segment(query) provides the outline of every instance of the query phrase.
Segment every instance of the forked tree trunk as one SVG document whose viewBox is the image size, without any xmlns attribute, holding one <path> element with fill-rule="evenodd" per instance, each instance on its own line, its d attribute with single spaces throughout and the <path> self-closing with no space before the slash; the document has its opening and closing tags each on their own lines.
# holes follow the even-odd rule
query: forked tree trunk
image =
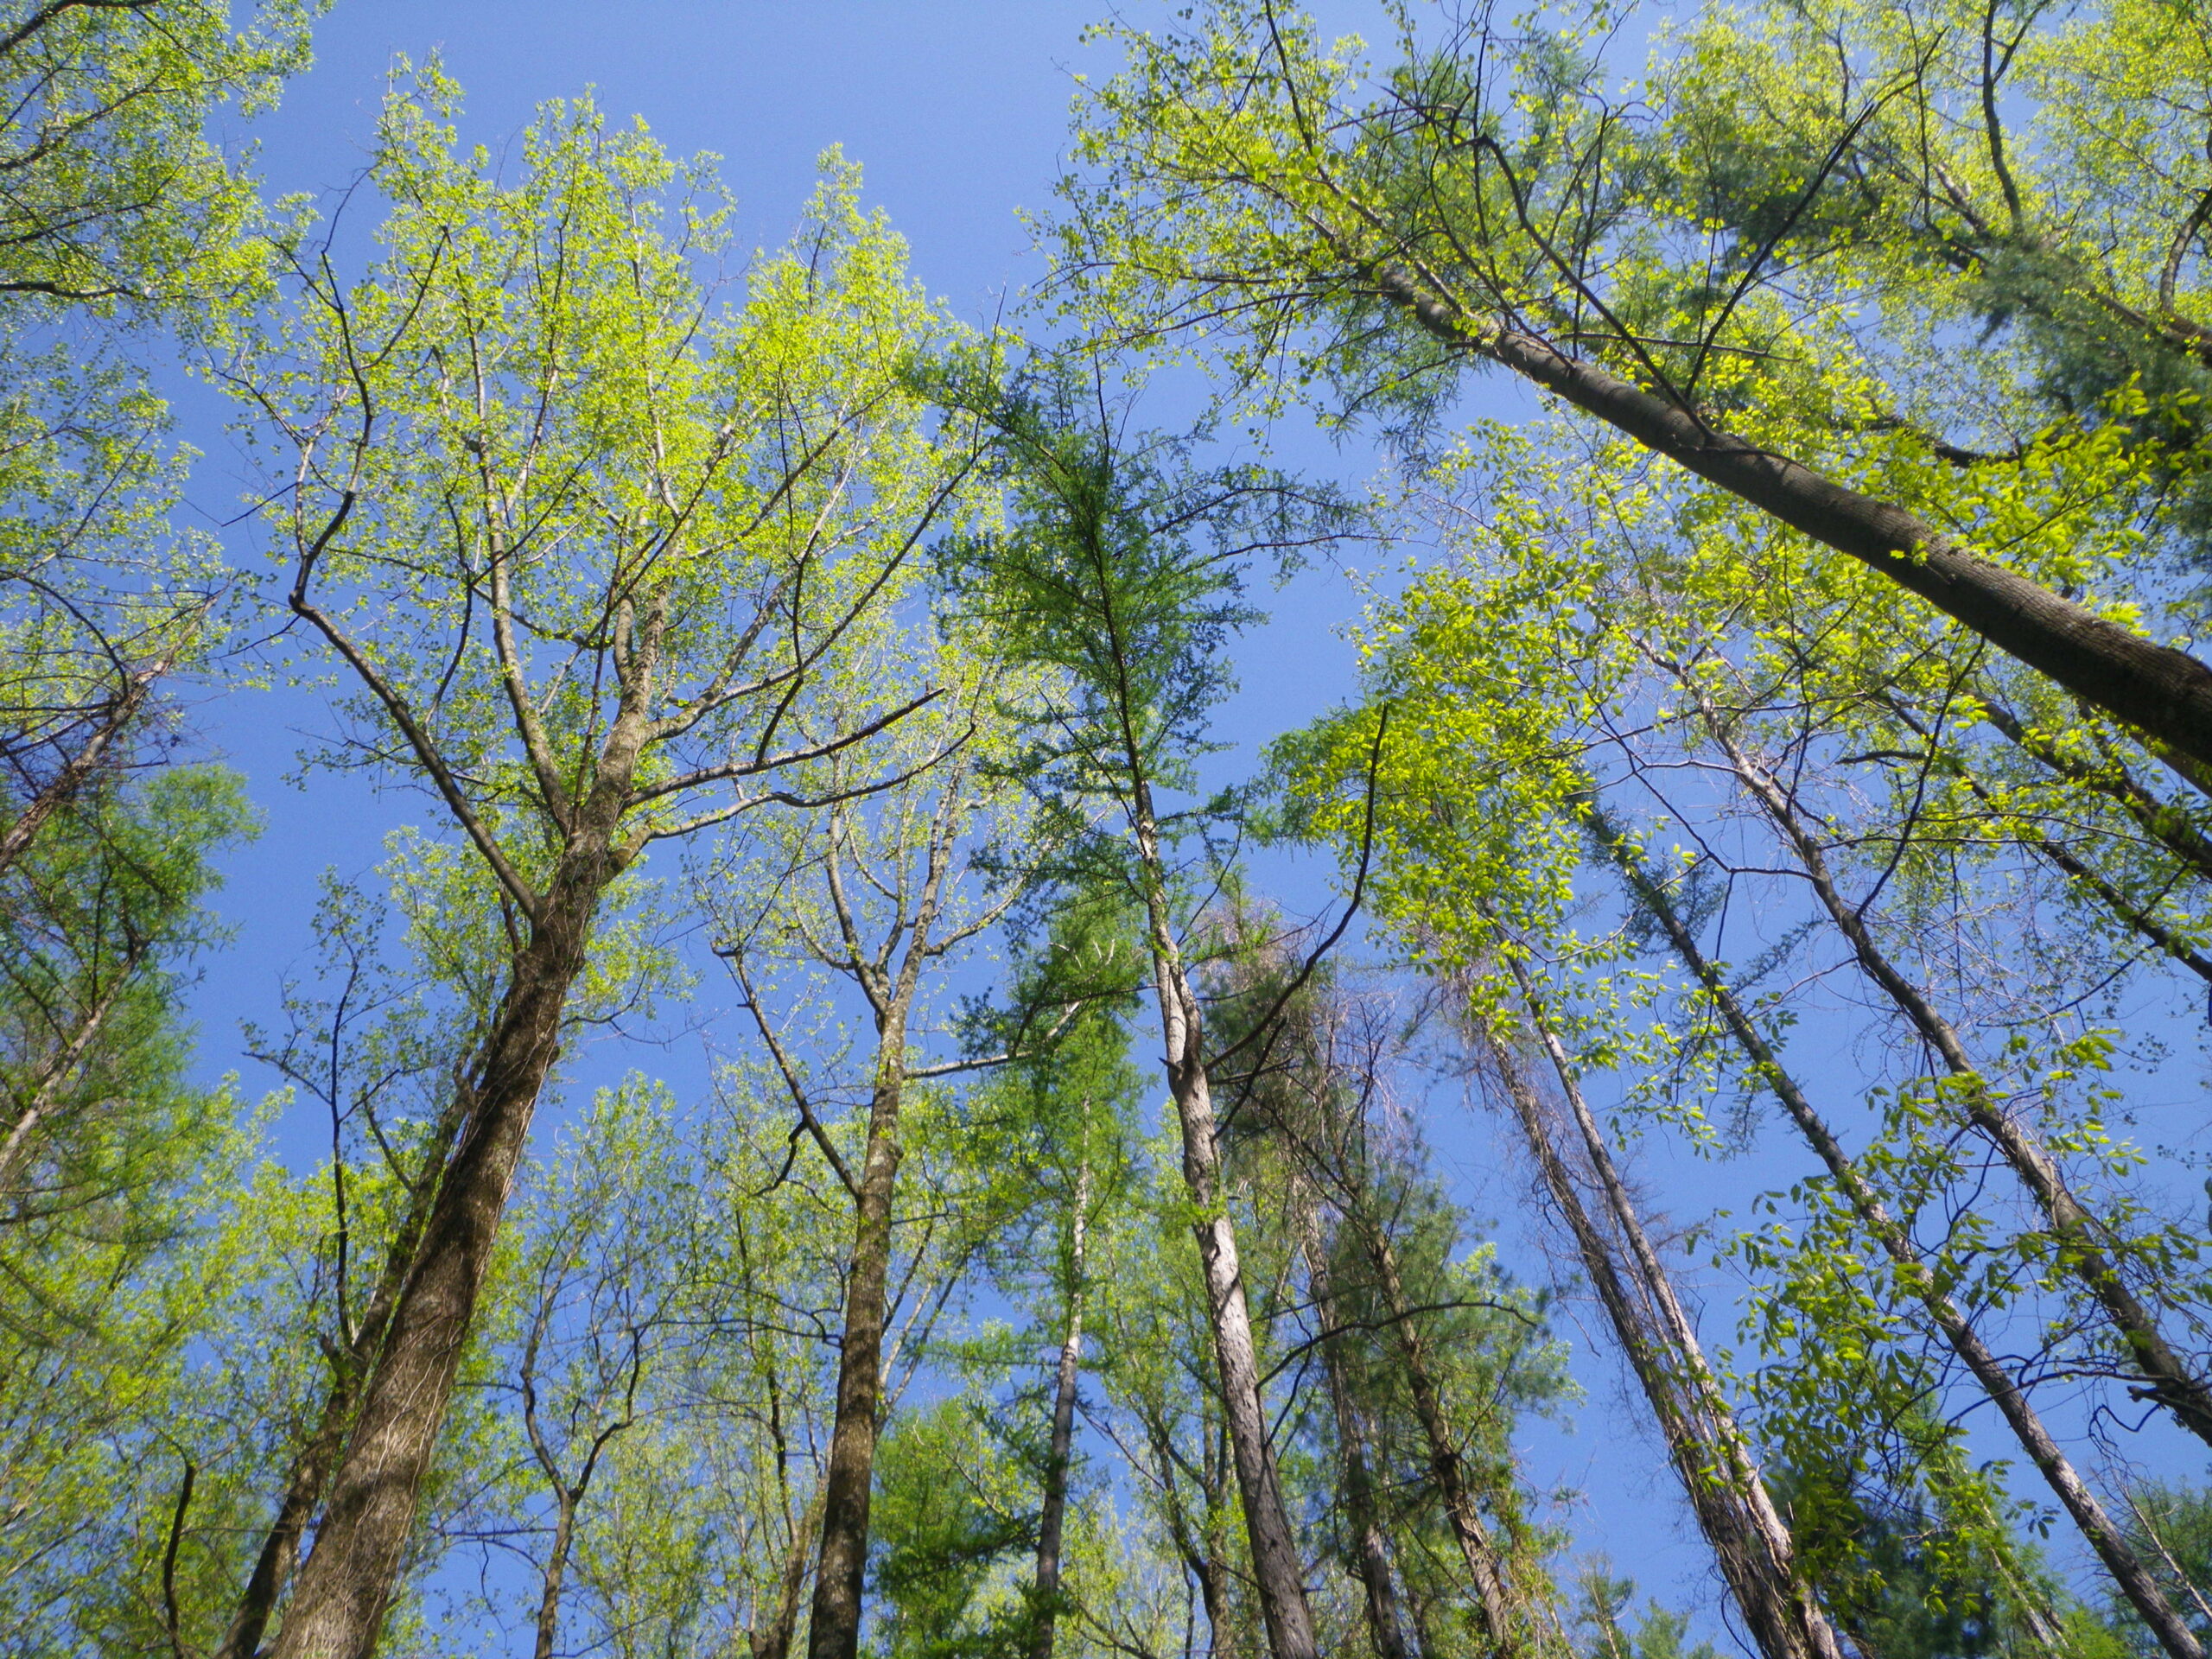
<svg viewBox="0 0 2212 1659">
<path fill-rule="evenodd" d="M 2168 1341 L 2155 1315 L 2135 1294 L 2101 1244 L 2105 1229 L 2074 1194 L 2056 1160 L 2032 1131 L 1997 1103 L 1958 1034 L 1928 996 L 1888 959 L 1859 909 L 1843 899 L 1823 852 L 1776 780 L 1737 744 L 1708 702 L 1703 705 L 1708 724 L 1740 779 L 1790 844 L 1822 908 L 1848 943 L 1866 975 L 1886 995 L 1962 1086 L 1960 1097 L 1965 1117 L 1994 1147 L 2034 1198 L 2058 1243 L 2060 1263 L 2103 1313 L 2145 1384 L 2139 1395 L 2165 1408 L 2183 1427 L 2212 1445 L 2212 1386 L 2191 1370 Z"/>
<path fill-rule="evenodd" d="M 388 1338 L 363 1387 L 359 1417 L 332 1478 L 325 1513 L 274 1648 L 275 1659 L 369 1659 L 398 1580 L 423 1478 L 435 1451 L 537 1100 L 556 1058 L 567 995 L 586 965 L 589 931 L 601 898 L 626 861 L 610 840 L 627 786 L 627 770 L 604 764 L 600 781 L 581 811 L 588 817 L 556 868 L 526 944 L 516 957 L 470 1093 L 467 1123 L 432 1205 L 419 1250 L 394 1308 Z"/>
<path fill-rule="evenodd" d="M 2212 766 L 2212 670 L 2188 653 L 2139 636 L 2023 576 L 1973 555 L 1931 524 L 1897 505 L 1862 494 L 1802 464 L 1727 432 L 1676 402 L 1510 327 L 1487 326 L 1463 315 L 1444 293 L 1431 292 L 1400 265 L 1384 264 L 1371 272 L 1376 289 L 1446 345 L 1497 362 L 1782 522 L 1866 564 L 2080 697 L 2201 766 Z"/>
<path fill-rule="evenodd" d="M 1365 1422 L 1345 1373 L 1347 1363 L 1327 1249 L 1311 1191 L 1303 1179 L 1294 1174 L 1291 1200 L 1307 1266 L 1308 1293 L 1314 1312 L 1325 1380 L 1337 1429 L 1339 1479 L 1352 1567 L 1363 1586 L 1367 1625 L 1377 1659 L 1409 1659 L 1387 1541 L 1376 1510 Z"/>
<path fill-rule="evenodd" d="M 1040 1509 L 1034 1578 L 1036 1622 L 1029 1649 L 1031 1659 L 1052 1659 L 1061 1593 L 1061 1560 L 1065 1510 L 1070 1478 L 1085 1298 L 1085 1248 L 1090 1171 L 1087 1159 L 1079 1163 L 1070 1230 L 1070 1268 L 1066 1300 L 1066 1325 L 1056 1368 L 1054 1402 Z"/>
<path fill-rule="evenodd" d="M 1715 1007 L 1761 1082 L 1777 1100 L 1852 1207 L 1853 1212 L 1891 1261 L 1901 1283 L 1923 1305 L 1951 1347 L 1998 1408 L 2031 1459 L 2126 1595 L 2173 1659 L 2202 1659 L 2202 1649 L 2035 1412 L 2016 1377 L 1990 1350 L 1932 1274 L 1905 1227 L 1889 1212 L 1685 925 L 1668 895 L 1644 869 L 1634 850 L 1603 816 L 1592 816 L 1592 835 L 1618 868 L 1639 906 L 1660 923 L 1677 955 Z M 2031 1600 L 2031 1617 L 2040 1614 Z"/>
<path fill-rule="evenodd" d="M 1649 1285 L 1639 1250 L 1626 1265 L 1583 1203 L 1575 1179 L 1558 1150 L 1535 1093 L 1503 1045 L 1491 1043 L 1489 1053 L 1548 1191 L 1566 1220 L 1586 1271 L 1649 1404 L 1700 1527 L 1762 1653 L 1769 1659 L 1841 1659 L 1835 1636 L 1795 1572 L 1790 1541 L 1752 1465 L 1732 1412 L 1714 1388 L 1700 1348 L 1681 1344 L 1681 1332 L 1662 1310 L 1672 1291 Z"/>
</svg>

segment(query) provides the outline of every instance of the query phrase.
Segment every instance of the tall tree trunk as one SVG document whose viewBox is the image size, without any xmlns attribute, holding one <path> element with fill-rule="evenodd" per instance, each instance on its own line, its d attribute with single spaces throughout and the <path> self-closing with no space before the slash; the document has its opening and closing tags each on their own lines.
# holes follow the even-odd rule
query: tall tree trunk
<svg viewBox="0 0 2212 1659">
<path fill-rule="evenodd" d="M 880 1028 L 876 1081 L 873 1089 L 865 1157 L 858 1185 L 854 1250 L 847 1286 L 834 1424 L 823 1491 L 822 1529 L 809 1630 L 808 1659 L 856 1659 L 860 1641 L 874 1452 L 877 1440 L 893 1204 L 899 1160 L 899 1121 L 905 1072 L 907 1003 L 902 993 L 889 1007 Z"/>
<path fill-rule="evenodd" d="M 1652 1408 L 1694 1514 L 1758 1646 L 1767 1659 L 1840 1659 L 1833 1631 L 1795 1573 L 1789 1541 L 1748 1456 L 1732 1412 L 1713 1388 L 1700 1348 L 1679 1346 L 1680 1332 L 1664 1313 L 1647 1314 L 1644 1305 L 1663 1308 L 1641 1270 L 1624 1271 L 1613 1246 L 1583 1204 L 1577 1183 L 1556 1146 L 1535 1091 L 1502 1043 L 1490 1043 L 1489 1054 L 1548 1190 L 1568 1225 L 1585 1268 Z M 1644 1253 L 1630 1250 L 1639 1268 Z"/>
<path fill-rule="evenodd" d="M 1442 285 L 1427 285 L 1402 266 L 1386 264 L 1371 268 L 1376 290 L 1446 345 L 1497 362 L 1791 527 L 1863 563 L 2090 703 L 2200 765 L 2212 766 L 2212 670 L 2190 654 L 2133 633 L 2075 601 L 1964 550 L 1935 526 L 1898 505 L 1862 494 L 1786 456 L 1736 436 L 1674 398 L 1643 388 L 1592 362 L 1568 357 L 1545 340 L 1465 315 Z"/>
<path fill-rule="evenodd" d="M 1212 1659 L 1243 1659 L 1245 1630 L 1239 1619 L 1233 1588 L 1238 1573 L 1230 1555 L 1224 1473 L 1233 1479 L 1234 1450 L 1227 1447 L 1226 1418 L 1220 1424 L 1204 1425 L 1208 1444 L 1203 1460 L 1203 1495 L 1205 1503 L 1198 1549 L 1190 1554 L 1190 1564 L 1200 1586 L 1202 1605 L 1207 1618 Z"/>
<path fill-rule="evenodd" d="M 607 765 L 585 810 L 591 817 L 559 862 L 525 946 L 517 957 L 472 1088 L 467 1126 L 431 1206 L 419 1250 L 394 1308 L 388 1339 L 364 1386 L 358 1419 L 332 1479 L 325 1514 L 274 1649 L 276 1659 L 369 1659 L 395 1590 L 416 1518 L 416 1498 L 436 1445 L 537 1099 L 556 1058 L 566 997 L 586 963 L 589 931 L 599 899 L 626 861 L 610 843 L 611 830 L 627 787 L 626 773 Z"/>
<path fill-rule="evenodd" d="M 1377 1659 L 1409 1659 L 1386 1538 L 1376 1509 L 1365 1424 L 1349 1382 L 1326 1243 L 1310 1187 L 1294 1174 L 1291 1198 L 1306 1262 L 1309 1298 L 1314 1309 L 1325 1380 L 1337 1428 L 1340 1482 L 1353 1567 L 1363 1586 L 1368 1628 Z"/>
<path fill-rule="evenodd" d="M 1967 1119 L 1988 1140 L 2035 1198 L 2059 1245 L 2060 1262 L 2105 1315 L 2145 1384 L 2138 1395 L 2164 1406 L 2184 1428 L 2212 1445 L 2212 1387 L 2190 1370 L 2165 1338 L 2154 1314 L 2138 1299 L 2100 1242 L 2104 1229 L 2073 1193 L 2056 1160 L 2033 1132 L 1996 1101 L 1958 1034 L 1923 992 L 1891 963 L 1868 927 L 1862 910 L 1846 902 L 1834 880 L 1824 854 L 1777 782 L 1737 743 L 1709 702 L 1701 699 L 1708 725 L 1738 776 L 1793 849 L 1824 912 L 1849 944 L 1864 972 L 1886 995 L 1963 1087 L 1960 1097 Z"/>
<path fill-rule="evenodd" d="M 1367 1257 L 1398 1344 L 1409 1394 L 1429 1452 L 1429 1466 L 1479 1605 L 1482 1621 L 1495 1653 L 1516 1654 L 1526 1643 L 1527 1632 L 1515 1615 L 1515 1602 L 1503 1557 L 1485 1524 L 1422 1336 L 1404 1290 L 1393 1246 L 1368 1208 L 1365 1190 L 1360 1190 L 1349 1205 L 1354 1230 Z M 1363 1173 L 1351 1177 L 1363 1182 Z"/>
<path fill-rule="evenodd" d="M 1709 1424 L 1708 1433 L 1731 1460 L 1742 1499 L 1776 1570 L 1789 1580 L 1795 1620 L 1812 1650 L 1824 1659 L 1841 1659 L 1833 1630 L 1795 1568 L 1793 1539 L 1766 1489 L 1762 1472 L 1702 1352 L 1696 1332 L 1634 1206 L 1563 1046 L 1542 1017 L 1541 1008 L 1518 964 L 1514 965 L 1539 1033 L 1618 1231 L 1625 1238 L 1675 1351 L 1682 1357 L 1693 1397 Z"/>
<path fill-rule="evenodd" d="M 1045 1471 L 1035 1565 L 1036 1624 L 1029 1648 L 1031 1659 L 1052 1659 L 1061 1591 L 1061 1560 L 1065 1515 L 1071 1463 L 1073 1427 L 1077 1402 L 1085 1294 L 1084 1263 L 1090 1170 L 1087 1156 L 1079 1163 L 1071 1223 L 1065 1328 L 1058 1358 L 1051 1436 Z"/>
<path fill-rule="evenodd" d="M 1259 1390 L 1258 1366 L 1234 1228 L 1230 1217 L 1204 1054 L 1200 1009 L 1176 945 L 1166 911 L 1166 885 L 1149 788 L 1140 783 L 1136 798 L 1137 842 L 1147 886 L 1148 923 L 1165 1046 L 1165 1064 L 1180 1130 L 1185 1182 L 1197 1216 L 1192 1224 L 1208 1295 L 1210 1324 L 1258 1596 L 1273 1659 L 1319 1659 L 1296 1540 L 1285 1505 Z"/>
<path fill-rule="evenodd" d="M 391 1241 L 378 1283 L 344 1349 L 333 1357 L 332 1373 L 314 1429 L 294 1457 L 279 1509 L 265 1535 L 215 1659 L 252 1659 L 296 1562 L 298 1545 L 322 1497 L 352 1421 L 361 1381 L 379 1349 L 425 1229 L 435 1194 L 465 1118 L 468 1094 L 457 1088 L 452 1094 L 425 1147 L 422 1169 L 410 1186 L 408 1205 Z"/>
<path fill-rule="evenodd" d="M 1929 1271 L 1906 1229 L 1887 1210 L 1686 927 L 1669 897 L 1609 821 L 1594 813 L 1590 820 L 1594 836 L 1621 872 L 1637 902 L 1662 925 L 1679 957 L 1715 1006 L 1758 1076 L 1779 1103 L 1851 1205 L 1854 1214 L 1890 1258 L 1902 1284 L 1926 1307 L 1945 1339 L 1993 1402 L 2028 1455 L 2137 1611 L 2173 1659 L 2202 1659 L 2202 1647 L 2081 1478 L 2029 1402 L 2018 1380 L 1992 1352 Z M 2031 1618 L 2041 1612 L 2030 1600 Z"/>
</svg>

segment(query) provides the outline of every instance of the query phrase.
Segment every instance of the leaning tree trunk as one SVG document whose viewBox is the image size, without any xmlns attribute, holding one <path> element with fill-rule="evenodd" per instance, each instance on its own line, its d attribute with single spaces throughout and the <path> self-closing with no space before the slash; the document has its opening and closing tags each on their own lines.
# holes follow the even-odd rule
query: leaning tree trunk
<svg viewBox="0 0 2212 1659">
<path fill-rule="evenodd" d="M 618 767 L 607 766 L 582 810 L 586 817 L 556 870 L 525 946 L 517 956 L 476 1076 L 468 1088 L 467 1124 L 435 1198 L 416 1259 L 394 1309 L 387 1340 L 363 1387 L 359 1417 L 333 1477 L 325 1513 L 274 1648 L 275 1659 L 369 1659 L 404 1565 L 420 1490 L 435 1448 L 537 1096 L 556 1058 L 566 997 L 585 967 L 589 932 L 599 900 L 626 861 L 610 837 L 628 781 Z"/>
<path fill-rule="evenodd" d="M 1963 1112 L 2032 1194 L 2058 1243 L 2060 1262 L 2104 1314 L 2146 1386 L 2140 1394 L 2166 1408 L 2182 1427 L 2212 1445 L 2212 1387 L 2190 1370 L 2167 1340 L 2154 1313 L 2140 1301 L 2100 1243 L 2103 1228 L 2074 1194 L 2056 1160 L 2032 1131 L 1998 1104 L 1960 1037 L 1927 995 L 1890 961 L 1867 925 L 1864 912 L 1844 900 L 1819 845 L 1777 781 L 1733 741 L 1708 702 L 1704 707 L 1707 721 L 1738 775 L 1792 848 L 1823 910 L 1846 939 L 1865 973 L 1887 995 L 1961 1084 Z"/>
<path fill-rule="evenodd" d="M 425 1146 L 423 1166 L 410 1187 L 408 1205 L 388 1246 L 384 1270 L 345 1350 L 333 1360 L 332 1375 L 313 1431 L 294 1456 L 283 1499 L 259 1548 L 226 1632 L 213 1659 L 252 1659 L 296 1565 L 298 1546 L 322 1497 L 351 1423 L 361 1382 L 379 1349 L 428 1222 L 432 1202 L 465 1117 L 466 1093 L 455 1090 Z"/>
<path fill-rule="evenodd" d="M 2081 604 L 1967 551 L 1939 529 L 1902 507 L 1862 494 L 1792 459 L 1731 434 L 1681 403 L 1639 386 L 1590 361 L 1569 357 L 1542 338 L 1471 319 L 1442 291 L 1429 291 L 1402 266 L 1387 264 L 1370 269 L 1376 290 L 1445 344 L 1497 362 L 1761 511 L 1874 569 L 2080 697 L 2202 766 L 2212 766 L 2212 670 L 2190 654 L 2129 632 Z"/>
<path fill-rule="evenodd" d="M 1720 1014 L 1758 1077 L 1777 1100 L 1852 1207 L 1853 1214 L 1889 1256 L 1902 1284 L 1926 1308 L 1947 1342 L 1980 1384 L 2113 1579 L 2173 1659 L 2202 1659 L 2202 1649 L 2031 1405 L 2018 1380 L 1988 1348 L 1930 1271 L 1905 1227 L 1892 1217 L 1740 1003 L 1723 976 L 1696 944 L 1670 899 L 1608 819 L 1592 814 L 1592 836 L 1619 869 L 1637 903 L 1661 925 L 1678 956 Z"/>
<path fill-rule="evenodd" d="M 1732 1412 L 1713 1388 L 1700 1349 L 1681 1345 L 1681 1330 L 1662 1313 L 1656 1322 L 1638 1304 L 1645 1300 L 1664 1308 L 1643 1270 L 1624 1271 L 1613 1246 L 1586 1208 L 1573 1177 L 1556 1147 L 1535 1091 L 1502 1043 L 1491 1042 L 1490 1055 L 1546 1186 L 1575 1241 L 1579 1255 L 1652 1409 L 1693 1510 L 1758 1646 L 1767 1659 L 1841 1659 L 1834 1632 L 1796 1574 L 1789 1538 L 1750 1460 Z"/>
<path fill-rule="evenodd" d="M 146 944 L 134 941 L 122 962 L 115 966 L 108 987 L 80 1014 L 69 1034 L 40 1067 L 31 1096 L 0 1142 L 0 1204 L 5 1204 L 14 1193 L 19 1173 L 31 1165 L 41 1128 L 48 1124 L 73 1079 L 79 1072 L 118 1000 L 130 985 L 149 950 Z"/>
<path fill-rule="evenodd" d="M 1376 1511 L 1365 1424 L 1345 1371 L 1347 1363 L 1327 1248 L 1311 1192 L 1302 1179 L 1294 1175 L 1292 1202 L 1307 1266 L 1308 1296 L 1315 1313 L 1325 1381 L 1337 1427 L 1339 1476 L 1352 1565 L 1363 1587 L 1369 1631 L 1377 1659 L 1409 1659 L 1386 1538 Z"/>
<path fill-rule="evenodd" d="M 90 735 L 28 802 L 12 823 L 0 832 L 0 873 L 10 868 L 35 842 L 46 823 L 83 789 L 98 772 L 118 739 L 141 713 L 156 680 L 168 670 L 167 660 L 128 676 L 123 689 L 100 707 Z"/>
<path fill-rule="evenodd" d="M 1036 1622 L 1029 1649 L 1031 1659 L 1052 1659 L 1061 1593 L 1064 1522 L 1070 1478 L 1084 1321 L 1086 1227 L 1089 1195 L 1088 1159 L 1079 1163 L 1071 1223 L 1066 1323 L 1056 1367 L 1054 1402 L 1039 1516 L 1034 1580 Z"/>
</svg>

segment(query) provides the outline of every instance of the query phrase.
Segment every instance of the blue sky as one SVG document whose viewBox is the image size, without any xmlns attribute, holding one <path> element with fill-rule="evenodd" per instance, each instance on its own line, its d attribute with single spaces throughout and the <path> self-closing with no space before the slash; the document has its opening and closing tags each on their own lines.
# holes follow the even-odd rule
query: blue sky
<svg viewBox="0 0 2212 1659">
<path fill-rule="evenodd" d="M 467 92 L 466 133 L 498 149 L 543 99 L 592 88 L 613 114 L 640 113 L 674 151 L 714 150 L 739 201 L 741 244 L 773 245 L 794 220 L 823 149 L 837 143 L 866 170 L 867 194 L 911 240 L 917 275 L 960 316 L 982 321 L 1040 269 L 1016 209 L 1048 207 L 1062 153 L 1074 72 L 1106 70 L 1079 37 L 1103 0 L 628 0 L 619 5 L 556 0 L 343 0 L 317 29 L 317 64 L 274 116 L 254 124 L 262 173 L 273 193 L 338 191 L 360 170 L 383 81 L 395 55 L 438 54 Z M 282 973 L 302 966 L 321 872 L 366 873 L 391 828 L 435 820 L 426 802 L 327 778 L 288 786 L 299 730 L 318 721 L 318 703 L 299 694 L 242 694 L 200 707 L 200 733 L 245 772 L 269 823 L 260 845 L 238 859 L 221 908 L 239 931 L 236 945 L 210 966 L 198 1001 L 209 1069 L 239 1065 L 237 1020 L 271 1016 Z M 1568 1519 L 1581 1548 L 1603 1550 L 1649 1590 L 1696 1607 L 1707 1632 L 1721 1634 L 1707 1575 L 1638 1409 L 1625 1406 L 1614 1361 L 1582 1345 L 1576 1369 L 1591 1391 L 1575 1433 L 1538 1431 L 1529 1443 L 1530 1474 L 1540 1484 L 1573 1484 L 1589 1497 Z M 1247 640 L 1239 664 L 1244 690 L 1224 713 L 1224 769 L 1244 770 L 1257 743 L 1319 713 L 1353 689 L 1351 647 L 1335 632 L 1358 603 L 1342 572 L 1323 566 L 1274 599 L 1275 620 Z M 1545 1270 L 1527 1235 L 1525 1173 L 1492 1157 L 1488 1128 L 1471 1122 L 1448 1088 L 1433 1095 L 1433 1138 L 1474 1211 L 1503 1224 L 1508 1259 L 1529 1278 Z M 241 486 L 215 410 L 205 397 L 186 397 L 186 435 L 206 452 L 194 503 L 211 523 L 234 517 Z M 1299 463 L 1357 480 L 1376 458 L 1290 433 L 1282 451 Z M 1302 908 L 1324 897 L 1318 871 L 1280 866 L 1263 875 Z M 1713 1172 L 1681 1164 L 1661 1181 L 1702 1207 Z M 1726 1176 L 1732 1191 L 1787 1178 L 1787 1160 Z M 1325 21 L 1350 26 L 1353 8 L 1336 6 Z M 246 1068 L 249 1088 L 274 1081 Z"/>
</svg>

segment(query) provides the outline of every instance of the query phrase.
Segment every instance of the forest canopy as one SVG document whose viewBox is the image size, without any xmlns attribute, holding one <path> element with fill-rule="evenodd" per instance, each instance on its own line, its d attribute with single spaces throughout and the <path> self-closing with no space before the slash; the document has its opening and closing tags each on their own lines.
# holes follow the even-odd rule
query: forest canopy
<svg viewBox="0 0 2212 1659">
<path fill-rule="evenodd" d="M 0 1654 L 264 1659 L 495 1654 L 929 1659 L 2203 1659 L 2212 1641 L 2212 16 L 2198 0 L 1754 0 L 1706 6 L 1375 0 L 1349 35 L 1275 0 L 1128 6 L 1090 30 L 1049 199 L 1024 209 L 1031 273 L 988 312 L 955 307 L 840 147 L 770 246 L 747 247 L 722 166 L 574 85 L 487 143 L 440 57 L 395 58 L 342 188 L 283 196 L 260 175 L 255 124 L 299 92 L 328 9 L 293 0 L 0 0 Z M 1329 612 L 1355 671 L 1318 719 L 1236 703 L 1286 590 Z M 1608 1556 L 1541 1438 L 1598 1436 L 1690 1577 Z M 377 815 L 378 861 L 334 863 L 220 735 L 282 722 L 301 783 Z M 321 872 L 296 962 L 242 950 L 225 881 L 276 864 Z"/>
</svg>

